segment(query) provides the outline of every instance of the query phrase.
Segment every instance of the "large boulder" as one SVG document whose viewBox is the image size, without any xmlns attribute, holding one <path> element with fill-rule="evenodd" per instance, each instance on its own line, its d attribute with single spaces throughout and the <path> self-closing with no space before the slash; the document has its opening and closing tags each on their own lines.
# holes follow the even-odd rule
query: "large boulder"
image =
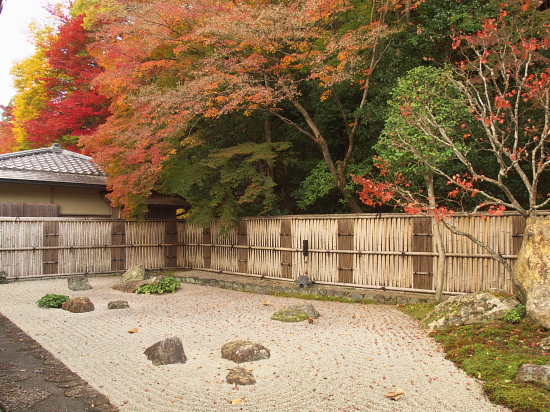
<svg viewBox="0 0 550 412">
<path fill-rule="evenodd" d="M 92 289 L 92 288 L 88 281 L 87 277 L 82 275 L 78 275 L 76 276 L 72 276 L 68 277 L 67 282 L 68 280 L 68 288 L 73 291 L 79 291 Z"/>
<path fill-rule="evenodd" d="M 516 382 L 523 383 L 533 383 L 542 387 L 546 389 L 550 389 L 550 365 L 523 364 L 519 369 L 516 378 Z"/>
<path fill-rule="evenodd" d="M 149 278 L 144 280 L 138 280 L 122 282 L 119 282 L 111 286 L 111 288 L 120 291 L 130 293 L 135 293 L 135 292 L 140 286 L 148 284 L 150 282 Z"/>
<path fill-rule="evenodd" d="M 247 340 L 238 340 L 236 341 L 232 341 L 227 343 L 222 346 L 221 351 L 222 358 L 230 360 L 236 363 L 250 362 L 270 358 L 270 350 L 259 343 L 254 343 Z"/>
<path fill-rule="evenodd" d="M 436 306 L 421 322 L 421 326 L 429 330 L 436 330 L 443 329 L 449 326 L 455 326 L 481 323 L 492 320 L 501 319 L 503 314 L 507 311 L 516 307 L 520 302 L 505 291 L 492 289 L 490 290 L 452 297 Z"/>
<path fill-rule="evenodd" d="M 513 267 L 513 281 L 517 288 L 521 301 L 525 304 L 527 315 L 535 322 L 547 328 L 550 328 L 550 217 L 532 217 L 527 219 L 525 231 L 522 244 L 516 260 Z"/>
<path fill-rule="evenodd" d="M 74 297 L 70 298 L 61 305 L 62 309 L 70 312 L 77 313 L 82 313 L 87 312 L 94 311 L 95 307 L 91 301 L 88 297 Z"/>
<path fill-rule="evenodd" d="M 120 281 L 123 282 L 135 281 L 139 280 L 143 280 L 147 278 L 147 274 L 145 268 L 141 265 L 136 266 L 136 267 L 128 269 L 121 277 Z"/>
<path fill-rule="evenodd" d="M 183 346 L 180 338 L 176 337 L 169 337 L 150 346 L 144 352 L 148 360 L 151 360 L 154 366 L 158 366 L 170 364 L 185 363 L 187 358 L 184 352 Z"/>
</svg>

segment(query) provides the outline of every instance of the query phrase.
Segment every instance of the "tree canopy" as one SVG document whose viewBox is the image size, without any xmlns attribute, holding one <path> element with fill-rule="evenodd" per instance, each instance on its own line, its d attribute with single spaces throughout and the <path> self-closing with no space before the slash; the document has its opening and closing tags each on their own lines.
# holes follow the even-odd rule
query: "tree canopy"
<svg viewBox="0 0 550 412">
<path fill-rule="evenodd" d="M 18 92 L 2 129 L 2 148 L 39 147 L 55 141 L 91 154 L 107 170 L 113 204 L 123 206 L 128 217 L 139 217 L 146 209 L 146 200 L 154 191 L 182 196 L 190 205 L 187 216 L 204 225 L 216 217 L 231 225 L 239 215 L 381 211 L 390 202 L 408 210 L 430 209 L 425 178 L 431 176 L 439 210 L 464 210 L 514 208 L 525 215 L 546 206 L 546 161 L 548 69 L 548 13 L 534 0 L 487 1 L 465 0 L 301 0 L 290 2 L 269 1 L 127 0 L 80 0 L 69 3 L 68 11 L 53 7 L 57 26 L 35 31 L 37 50 L 34 56 L 15 65 L 13 72 Z M 350 174 L 369 177 L 350 179 Z"/>
</svg>

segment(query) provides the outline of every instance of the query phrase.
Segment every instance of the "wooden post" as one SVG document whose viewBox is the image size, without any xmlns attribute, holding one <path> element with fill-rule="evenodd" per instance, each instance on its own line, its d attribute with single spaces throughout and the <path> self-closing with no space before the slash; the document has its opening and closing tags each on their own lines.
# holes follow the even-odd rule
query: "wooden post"
<svg viewBox="0 0 550 412">
<path fill-rule="evenodd" d="M 238 231 L 237 244 L 240 246 L 248 246 L 247 221 L 243 220 L 239 220 L 238 225 Z M 240 273 L 248 273 L 248 253 L 249 253 L 248 249 L 239 248 L 237 254 L 238 252 L 238 265 L 239 269 L 238 269 Z"/>
<path fill-rule="evenodd" d="M 431 218 L 412 218 L 413 228 L 412 251 L 415 252 L 433 252 L 433 246 L 432 225 Z M 418 289 L 422 289 L 433 290 L 433 256 L 419 256 L 415 255 L 413 258 L 413 288 Z"/>
<path fill-rule="evenodd" d="M 281 220 L 280 227 L 280 248 L 292 248 L 292 237 L 291 220 Z M 280 251 L 281 267 L 281 277 L 284 278 L 292 279 L 292 252 L 288 251 Z"/>
<path fill-rule="evenodd" d="M 47 221 L 43 223 L 43 246 L 48 247 L 59 246 L 59 221 Z M 59 249 L 54 249 L 52 250 L 43 250 L 43 274 L 59 274 Z"/>
<path fill-rule="evenodd" d="M 178 241 L 178 230 L 176 221 L 169 221 L 165 223 L 164 238 L 164 244 L 171 244 L 176 245 Z M 170 268 L 177 267 L 177 246 L 164 246 L 164 254 L 165 260 L 164 264 L 165 268 Z"/>
<path fill-rule="evenodd" d="M 337 246 L 338 250 L 354 250 L 354 219 L 338 219 L 338 237 Z M 343 283 L 353 283 L 354 254 L 344 253 L 338 253 L 338 282 Z"/>
<path fill-rule="evenodd" d="M 116 271 L 123 270 L 127 270 L 126 263 L 126 248 L 120 247 L 115 248 L 111 248 L 111 270 Z M 126 226 L 125 222 L 113 222 L 111 225 L 111 245 L 126 245 Z"/>
<path fill-rule="evenodd" d="M 211 262 L 212 248 L 211 246 L 203 246 L 203 250 L 204 268 L 209 270 L 212 266 Z M 212 242 L 211 228 L 209 227 L 203 229 L 203 236 L 202 243 L 210 245 Z"/>
</svg>

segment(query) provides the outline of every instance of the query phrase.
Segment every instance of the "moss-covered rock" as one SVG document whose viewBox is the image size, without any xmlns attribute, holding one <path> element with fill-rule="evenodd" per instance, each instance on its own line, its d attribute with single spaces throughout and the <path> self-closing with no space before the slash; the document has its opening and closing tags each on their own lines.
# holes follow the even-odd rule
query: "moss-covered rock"
<svg viewBox="0 0 550 412">
<path fill-rule="evenodd" d="M 503 314 L 518 305 L 519 301 L 509 294 L 504 291 L 493 289 L 466 295 L 455 296 L 436 306 L 421 322 L 421 326 L 429 330 L 443 329 L 452 325 L 461 325 L 482 323 L 488 321 L 502 318 Z"/>
<path fill-rule="evenodd" d="M 303 305 L 292 306 L 281 309 L 272 315 L 271 319 L 284 322 L 298 322 L 303 321 L 309 319 L 315 319 L 320 317 L 319 312 L 310 304 L 305 304 Z"/>
</svg>

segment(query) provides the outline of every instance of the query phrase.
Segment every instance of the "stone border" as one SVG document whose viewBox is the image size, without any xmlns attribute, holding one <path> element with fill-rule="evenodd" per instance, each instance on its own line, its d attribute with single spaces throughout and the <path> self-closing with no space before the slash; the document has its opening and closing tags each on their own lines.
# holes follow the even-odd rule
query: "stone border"
<svg viewBox="0 0 550 412">
<path fill-rule="evenodd" d="M 180 276 L 173 274 L 172 276 L 182 283 L 198 284 L 206 286 L 217 287 L 237 291 L 268 295 L 275 295 L 282 294 L 299 297 L 306 295 L 312 295 L 321 297 L 325 296 L 339 298 L 344 298 L 357 303 L 373 301 L 371 303 L 390 304 L 410 304 L 435 302 L 435 296 L 426 294 L 369 289 L 333 286 L 329 285 L 313 284 L 309 287 L 305 288 L 300 288 L 292 283 L 284 281 L 277 281 L 270 279 L 254 278 L 247 282 L 244 279 L 240 280 L 229 280 L 192 276 Z M 236 276 L 227 275 L 235 278 Z"/>
</svg>

